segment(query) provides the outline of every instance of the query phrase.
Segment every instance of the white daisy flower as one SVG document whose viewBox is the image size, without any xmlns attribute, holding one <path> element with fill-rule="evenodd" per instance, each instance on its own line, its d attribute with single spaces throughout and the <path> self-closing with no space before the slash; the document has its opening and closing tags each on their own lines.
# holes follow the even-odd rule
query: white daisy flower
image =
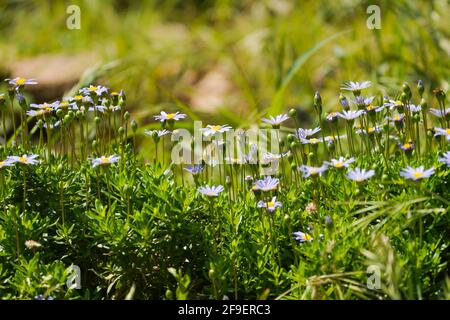
<svg viewBox="0 0 450 320">
<path fill-rule="evenodd" d="M 365 111 L 364 110 L 360 110 L 354 111 L 356 110 L 351 110 L 347 111 L 345 110 L 343 111 L 338 113 L 339 117 L 346 120 L 353 120 L 359 117 L 365 113 Z"/>
<path fill-rule="evenodd" d="M 232 129 L 233 128 L 227 125 L 207 125 L 207 127 L 205 128 L 200 129 L 203 133 L 206 136 L 210 136 L 214 135 L 218 133 L 223 133 L 228 131 Z"/>
<path fill-rule="evenodd" d="M 294 237 L 294 239 L 300 242 L 301 243 L 305 242 L 309 242 L 313 240 L 314 240 L 312 236 L 306 233 L 300 232 L 302 231 L 298 231 L 293 233 Z"/>
<path fill-rule="evenodd" d="M 409 179 L 415 181 L 425 178 L 429 178 L 430 176 L 434 174 L 435 169 L 433 168 L 429 168 L 431 169 L 424 170 L 424 166 L 421 166 L 417 168 L 413 168 L 409 166 L 401 170 L 400 175 L 406 179 Z"/>
<path fill-rule="evenodd" d="M 429 112 L 436 116 L 441 118 L 442 117 L 449 116 L 450 114 L 450 108 L 447 108 L 443 110 L 431 108 L 430 107 Z"/>
<path fill-rule="evenodd" d="M 348 171 L 347 176 L 350 179 L 354 181 L 359 183 L 364 181 L 370 178 L 374 175 L 375 175 L 375 171 L 373 170 L 367 170 L 367 171 L 364 169 L 356 168 Z"/>
<path fill-rule="evenodd" d="M 167 113 L 163 111 L 161 111 L 160 115 L 158 115 L 154 116 L 154 119 L 162 122 L 170 120 L 173 121 L 177 121 L 186 118 L 187 116 L 186 114 L 178 113 L 180 112 L 172 113 Z"/>
<path fill-rule="evenodd" d="M 0 169 L 1 169 L 8 166 L 12 166 L 14 165 L 14 161 L 13 163 L 10 159 L 8 159 L 1 161 L 0 159 Z"/>
<path fill-rule="evenodd" d="M 266 123 L 270 124 L 274 126 L 280 125 L 280 124 L 290 118 L 289 117 L 287 114 L 283 114 L 279 115 L 275 116 L 277 117 L 269 116 L 268 120 L 267 118 L 262 118 L 262 121 Z"/>
<path fill-rule="evenodd" d="M 295 132 L 295 136 L 299 139 L 305 139 L 321 131 L 321 127 L 317 127 L 313 129 L 306 129 L 300 128 Z"/>
<path fill-rule="evenodd" d="M 441 156 L 439 159 L 439 162 L 446 164 L 448 166 L 450 166 L 450 151 L 448 151 L 444 153 L 442 158 Z"/>
<path fill-rule="evenodd" d="M 282 207 L 282 203 L 280 201 L 276 201 L 276 197 L 273 197 L 270 201 L 266 202 L 264 201 L 260 201 L 257 203 L 257 207 L 260 208 L 266 208 L 267 210 L 267 211 L 271 212 L 275 211 L 277 207 Z"/>
<path fill-rule="evenodd" d="M 120 157 L 118 156 L 113 155 L 108 157 L 104 156 L 100 156 L 102 157 L 92 159 L 92 165 L 94 168 L 100 165 L 101 166 L 106 166 L 119 161 Z"/>
<path fill-rule="evenodd" d="M 255 191 L 257 190 L 264 191 L 269 191 L 273 190 L 277 188 L 279 183 L 279 179 L 277 178 L 273 178 L 269 176 L 266 176 L 264 179 L 258 180 L 255 182 L 255 184 L 252 189 Z"/>
<path fill-rule="evenodd" d="M 346 168 L 352 163 L 355 161 L 355 157 L 354 159 L 353 157 L 346 160 L 345 157 L 340 156 L 339 159 L 331 159 L 331 161 L 330 162 L 326 161 L 325 164 L 326 164 L 333 167 L 337 169 L 341 169 Z"/>
<path fill-rule="evenodd" d="M 223 185 L 213 186 L 206 185 L 198 188 L 198 192 L 199 192 L 209 197 L 217 197 L 224 189 Z"/>
<path fill-rule="evenodd" d="M 164 129 L 162 130 L 149 130 L 145 131 L 145 134 L 148 136 L 153 137 L 154 133 L 159 138 L 163 136 L 171 133 L 171 131 Z"/>
<path fill-rule="evenodd" d="M 304 178 L 305 177 L 306 178 L 311 176 L 314 177 L 320 175 L 327 170 L 328 166 L 325 164 L 321 165 L 323 166 L 317 167 L 309 166 L 305 165 L 301 165 L 299 168 L 298 166 L 298 170 L 302 172 Z"/>
<path fill-rule="evenodd" d="M 358 92 L 371 86 L 371 82 L 369 81 L 364 81 L 360 83 L 361 82 L 346 81 L 341 88 L 341 90 L 345 90 L 354 92 Z"/>
<path fill-rule="evenodd" d="M 446 129 L 435 127 L 437 128 L 434 128 L 435 133 L 434 136 L 445 136 L 446 140 L 449 141 L 450 141 L 450 128 L 446 128 Z"/>
<path fill-rule="evenodd" d="M 34 160 L 39 156 L 37 154 L 27 155 L 25 154 L 21 156 L 11 156 L 7 157 L 7 161 L 11 162 L 12 163 L 18 163 L 28 165 L 34 165 L 38 163 L 38 160 Z"/>
<path fill-rule="evenodd" d="M 319 144 L 317 143 L 321 142 L 321 140 L 316 138 L 307 139 L 303 138 L 300 138 L 300 142 L 303 144 L 310 144 L 314 145 Z"/>
</svg>

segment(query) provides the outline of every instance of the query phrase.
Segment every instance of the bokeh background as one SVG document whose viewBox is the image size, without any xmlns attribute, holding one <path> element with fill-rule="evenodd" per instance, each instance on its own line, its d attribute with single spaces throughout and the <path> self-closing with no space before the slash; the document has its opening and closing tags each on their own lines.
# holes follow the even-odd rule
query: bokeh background
<svg viewBox="0 0 450 320">
<path fill-rule="evenodd" d="M 370 80 L 375 83 L 370 93 L 395 94 L 404 80 L 413 83 L 420 79 L 424 80 L 428 91 L 438 86 L 448 89 L 450 76 L 450 0 L 411 1 L 366 1 L 350 0 L 330 1 L 246 0 L 194 1 L 178 0 L 156 1 L 106 0 L 64 1 L 36 0 L 0 0 L 0 74 L 2 78 L 20 76 L 35 78 L 41 83 L 30 91 L 29 99 L 38 102 L 56 100 L 89 83 L 100 83 L 116 90 L 125 89 L 129 109 L 143 130 L 158 126 L 151 116 L 161 110 L 179 110 L 189 114 L 191 119 L 201 119 L 208 123 L 226 123 L 233 126 L 247 126 L 258 121 L 265 114 L 275 114 L 296 106 L 302 125 L 313 125 L 312 106 L 314 91 L 320 91 L 324 102 L 324 112 L 338 108 L 339 87 L 346 80 Z M 69 30 L 66 25 L 68 5 L 78 5 L 81 10 L 81 30 Z M 381 9 L 381 30 L 367 29 L 367 6 L 377 4 Z M 141 149 L 145 149 L 145 140 L 140 138 Z"/>
</svg>

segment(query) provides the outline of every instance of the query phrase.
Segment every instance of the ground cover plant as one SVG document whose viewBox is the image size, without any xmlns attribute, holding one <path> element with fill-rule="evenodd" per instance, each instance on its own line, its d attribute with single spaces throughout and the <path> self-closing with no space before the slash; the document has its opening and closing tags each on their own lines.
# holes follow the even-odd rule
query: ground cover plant
<svg viewBox="0 0 450 320">
<path fill-rule="evenodd" d="M 300 128 L 296 109 L 262 118 L 256 127 L 234 128 L 226 124 L 208 123 L 187 131 L 182 124 L 191 121 L 187 115 L 178 110 L 162 111 L 152 118 L 160 128 L 152 130 L 140 129 L 127 110 L 126 93 L 95 84 L 80 89 L 73 95 L 50 103 L 32 104 L 27 101 L 26 90 L 37 83 L 35 79 L 15 78 L 6 80 L 8 91 L 0 95 L 2 142 L 0 153 L 0 296 L 5 299 L 387 299 L 444 299 L 450 297 L 450 282 L 448 278 L 449 243 L 448 224 L 450 156 L 450 113 L 445 92 L 442 88 L 431 89 L 421 81 L 414 85 L 406 83 L 391 98 L 375 92 L 370 81 L 346 82 L 340 87 L 339 104 L 333 112 L 324 112 L 321 95 L 318 91 L 310 100 L 317 117 L 312 128 Z M 137 138 L 151 140 L 154 152 L 151 161 L 144 161 L 135 150 Z M 13 127 L 13 134 L 7 134 L 9 126 Z"/>
</svg>

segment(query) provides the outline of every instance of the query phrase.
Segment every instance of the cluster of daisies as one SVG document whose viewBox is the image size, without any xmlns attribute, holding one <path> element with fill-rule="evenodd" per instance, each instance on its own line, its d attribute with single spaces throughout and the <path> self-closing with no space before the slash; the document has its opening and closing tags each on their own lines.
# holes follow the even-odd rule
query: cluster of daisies
<svg viewBox="0 0 450 320">
<path fill-rule="evenodd" d="M 61 120 L 66 111 L 80 112 L 82 113 L 86 112 L 113 113 L 121 110 L 122 105 L 125 100 L 125 96 L 123 91 L 117 92 L 111 91 L 107 88 L 101 85 L 90 85 L 79 90 L 78 94 L 69 97 L 65 97 L 62 101 L 55 101 L 50 103 L 30 104 L 25 113 L 30 117 L 35 117 L 43 120 L 43 127 L 48 127 L 53 128 L 57 127 L 61 124 Z M 35 85 L 39 83 L 35 80 L 18 77 L 13 79 L 5 79 L 10 86 L 9 94 L 13 97 L 15 96 L 19 103 L 24 100 L 23 90 L 26 85 Z"/>
<path fill-rule="evenodd" d="M 322 98 L 318 92 L 314 97 L 314 108 L 319 118 L 320 126 L 312 128 L 295 128 L 292 134 L 293 129 L 282 128 L 290 134 L 277 136 L 281 146 L 287 146 L 287 150 L 280 150 L 279 155 L 265 151 L 261 165 L 286 159 L 293 170 L 300 173 L 304 179 L 317 179 L 328 170 L 334 170 L 341 173 L 348 179 L 360 184 L 376 175 L 376 170 L 351 166 L 358 160 L 354 157 L 344 157 L 345 151 L 351 155 L 362 154 L 372 155 L 375 151 L 381 154 L 388 160 L 394 148 L 404 153 L 404 167 L 399 171 L 399 176 L 412 181 L 417 181 L 431 177 L 435 173 L 436 167 L 426 168 L 422 165 L 415 167 L 409 166 L 409 160 L 415 155 L 418 161 L 420 155 L 430 151 L 438 145 L 441 151 L 450 140 L 450 109 L 445 106 L 445 93 L 441 88 L 433 91 L 437 99 L 437 105 L 432 109 L 423 98 L 424 86 L 420 80 L 417 89 L 421 99 L 420 104 L 413 104 L 412 93 L 409 85 L 403 84 L 401 93 L 396 98 L 368 96 L 362 95 L 362 91 L 371 87 L 371 81 L 357 82 L 349 82 L 343 84 L 339 102 L 342 110 L 330 112 L 323 117 Z M 74 118 L 80 119 L 87 112 L 92 112 L 96 115 L 111 115 L 119 111 L 123 122 L 124 117 L 123 108 L 126 99 L 123 91 L 113 92 L 101 85 L 93 85 L 80 89 L 77 95 L 50 103 L 28 105 L 24 103 L 23 88 L 27 85 L 38 84 L 34 79 L 15 78 L 6 80 L 10 86 L 9 95 L 11 101 L 18 99 L 26 116 L 39 118 L 38 124 L 41 128 L 55 128 Z M 258 180 L 256 176 L 246 176 L 246 171 L 243 167 L 242 172 L 249 189 L 261 195 L 255 205 L 259 209 L 272 213 L 284 205 L 270 192 L 279 189 L 280 179 L 270 175 Z M 185 119 L 188 115 L 178 112 L 161 112 L 153 118 L 161 123 L 161 129 L 144 131 L 146 135 L 152 138 L 157 145 L 165 136 L 173 133 L 176 122 Z M 226 144 L 220 135 L 234 129 L 228 125 L 212 124 L 200 129 L 204 137 L 216 137 L 211 143 Z M 292 109 L 287 113 L 260 119 L 264 124 L 279 130 L 283 124 L 291 119 L 296 123 L 296 110 Z M 21 156 L 10 156 L 0 162 L 0 168 L 11 166 L 17 163 L 28 165 L 36 165 L 38 156 L 25 154 Z M 226 188 L 222 185 L 206 185 L 197 186 L 198 192 L 212 200 L 220 195 Z M 116 155 L 89 158 L 93 167 L 105 167 L 118 162 L 121 158 Z M 214 162 L 204 161 L 200 164 L 185 166 L 183 169 L 191 174 L 198 185 L 198 176 L 205 170 L 206 164 L 216 166 Z M 300 231 L 293 234 L 296 239 L 301 242 L 313 240 L 311 236 Z M 250 163 L 250 158 L 258 152 L 256 145 L 251 145 L 249 154 L 244 156 L 244 163 Z M 446 166 L 450 166 L 450 150 L 437 159 Z M 323 154 L 330 160 L 318 162 L 317 157 L 319 145 L 323 147 Z M 5 96 L 0 94 L 0 106 L 5 107 Z M 439 122 L 439 126 L 430 126 L 432 122 Z M 346 129 L 345 134 L 339 134 L 342 128 Z M 349 97 L 345 96 L 344 92 L 351 93 Z M 233 159 L 229 158 L 229 163 L 235 163 Z M 288 144 L 281 144 L 284 138 Z M 324 135 L 326 130 L 332 135 Z"/>
<path fill-rule="evenodd" d="M 347 139 L 348 150 L 353 154 L 378 151 L 389 158 L 391 150 L 389 143 L 403 151 L 407 157 L 411 157 L 414 149 L 416 156 L 420 154 L 421 136 L 428 148 L 434 142 L 427 139 L 431 132 L 435 139 L 435 146 L 450 140 L 450 109 L 445 108 L 445 95 L 440 88 L 434 91 L 438 100 L 438 108 L 429 108 L 424 98 L 418 106 L 412 103 L 412 94 L 408 84 L 403 84 L 402 93 L 396 100 L 385 96 L 375 104 L 376 96 L 364 96 L 360 93 L 371 86 L 370 80 L 363 82 L 347 82 L 340 89 L 353 93 L 353 98 L 347 98 L 342 93 L 339 100 L 343 110 L 338 112 L 330 112 L 324 118 L 324 123 L 328 123 L 332 135 L 324 136 L 321 125 L 314 128 L 296 128 L 294 133 L 287 136 L 288 142 L 292 142 L 290 150 L 276 154 L 266 153 L 263 158 L 268 162 L 286 157 L 292 161 L 291 168 L 296 168 L 304 178 L 315 179 L 331 169 L 343 172 L 348 179 L 360 184 L 376 175 L 375 170 L 356 167 L 350 168 L 356 159 L 352 157 L 337 156 L 321 164 L 317 163 L 301 164 L 294 161 L 295 146 L 303 146 L 302 153 L 306 154 L 317 151 L 319 144 L 324 142 L 326 155 L 336 155 L 336 150 L 344 154 L 341 140 Z M 154 118 L 162 123 L 163 129 L 145 132 L 157 141 L 163 136 L 172 133 L 166 128 L 173 128 L 174 122 L 186 118 L 186 114 L 162 112 Z M 407 165 L 399 171 L 399 176 L 408 180 L 417 181 L 431 177 L 436 172 L 434 167 L 426 168 L 422 165 L 415 167 Z M 276 190 L 279 186 L 280 180 L 270 175 L 251 183 L 251 190 L 255 192 L 265 192 Z M 288 113 L 261 119 L 262 122 L 278 130 L 285 121 L 295 117 L 295 109 Z M 257 202 L 256 207 L 272 212 L 282 207 L 282 202 L 277 200 L 276 196 L 268 196 Z M 208 125 L 200 130 L 204 136 L 218 136 L 232 129 L 229 125 Z M 218 197 L 225 189 L 223 185 L 205 185 L 198 187 L 198 192 L 210 198 Z M 204 164 L 186 166 L 184 169 L 196 177 L 205 169 Z M 322 116 L 322 103 L 320 94 L 316 93 L 314 100 L 314 106 L 320 117 Z M 295 239 L 301 242 L 313 240 L 311 236 L 299 231 L 294 234 Z M 428 127 L 427 114 L 437 117 L 441 126 Z M 450 150 L 440 156 L 438 161 L 450 167 Z M 346 134 L 339 135 L 338 125 L 339 119 L 344 122 L 343 126 L 347 128 Z M 418 90 L 422 99 L 424 90 L 423 83 L 419 81 Z M 252 177 L 247 175 L 245 181 L 253 181 Z M 419 134 L 422 129 L 424 134 Z M 359 136 L 358 142 L 355 136 Z"/>
</svg>

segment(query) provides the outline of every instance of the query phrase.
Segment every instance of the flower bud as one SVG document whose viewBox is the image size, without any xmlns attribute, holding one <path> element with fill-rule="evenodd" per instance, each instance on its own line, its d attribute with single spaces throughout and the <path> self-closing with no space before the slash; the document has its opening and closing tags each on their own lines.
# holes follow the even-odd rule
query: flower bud
<svg viewBox="0 0 450 320">
<path fill-rule="evenodd" d="M 293 118 L 295 118 L 297 114 L 297 110 L 293 108 L 289 110 L 288 115 Z"/>
<path fill-rule="evenodd" d="M 134 134 L 136 132 L 138 127 L 137 122 L 133 119 L 131 122 L 131 128 Z"/>
<path fill-rule="evenodd" d="M 422 80 L 419 80 L 417 84 L 417 89 L 419 93 L 419 94 L 422 98 L 424 91 L 424 85 Z"/>
<path fill-rule="evenodd" d="M 428 109 L 428 105 L 425 99 L 421 99 L 420 105 L 422 109 L 422 110 L 426 111 Z"/>
<path fill-rule="evenodd" d="M 130 114 L 127 110 L 124 114 L 124 118 L 127 122 L 130 118 Z"/>
</svg>

